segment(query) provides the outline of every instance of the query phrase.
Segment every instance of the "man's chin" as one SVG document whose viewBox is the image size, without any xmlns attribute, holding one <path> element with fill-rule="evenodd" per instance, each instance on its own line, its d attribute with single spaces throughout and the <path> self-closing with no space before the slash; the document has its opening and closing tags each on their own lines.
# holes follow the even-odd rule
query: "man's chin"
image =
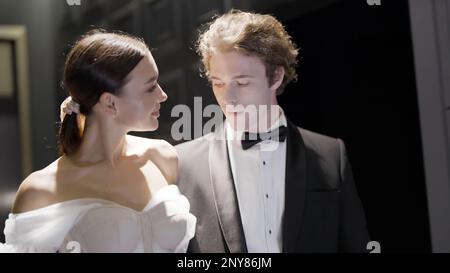
<svg viewBox="0 0 450 273">
<path fill-rule="evenodd" d="M 225 115 L 228 120 L 237 120 L 238 117 L 240 113 L 236 112 L 226 112 Z"/>
<path fill-rule="evenodd" d="M 251 128 L 251 126 L 249 126 L 249 122 L 244 119 L 244 115 L 241 115 L 238 113 L 239 114 L 227 116 L 227 120 L 233 130 L 238 131 L 249 131 Z"/>
</svg>

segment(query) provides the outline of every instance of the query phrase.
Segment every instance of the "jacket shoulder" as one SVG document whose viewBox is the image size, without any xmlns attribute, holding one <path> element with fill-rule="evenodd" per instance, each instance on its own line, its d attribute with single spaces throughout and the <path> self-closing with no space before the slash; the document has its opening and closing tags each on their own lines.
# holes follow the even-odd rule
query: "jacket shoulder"
<svg viewBox="0 0 450 273">
<path fill-rule="evenodd" d="M 329 155 L 334 154 L 339 157 L 340 149 L 340 142 L 342 142 L 340 139 L 328 136 L 311 131 L 304 129 L 300 127 L 297 127 L 303 140 L 306 147 L 320 154 L 324 154 Z"/>
<path fill-rule="evenodd" d="M 298 127 L 300 133 L 303 140 L 306 152 L 307 163 L 311 182 L 309 190 L 321 190 L 328 189 L 330 190 L 339 188 L 341 177 L 340 171 L 341 163 L 341 145 L 342 141 L 339 139 L 317 133 Z"/>
<path fill-rule="evenodd" d="M 175 146 L 175 148 L 179 156 L 184 156 L 189 155 L 189 153 L 200 150 L 208 149 L 209 145 L 210 138 L 212 137 L 212 133 L 203 136 L 192 140 L 181 143 Z"/>
</svg>

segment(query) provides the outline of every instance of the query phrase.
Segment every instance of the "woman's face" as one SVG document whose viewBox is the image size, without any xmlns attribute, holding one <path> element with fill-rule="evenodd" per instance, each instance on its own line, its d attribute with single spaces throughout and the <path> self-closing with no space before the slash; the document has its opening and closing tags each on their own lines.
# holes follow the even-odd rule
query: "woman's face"
<svg viewBox="0 0 450 273">
<path fill-rule="evenodd" d="M 117 113 L 116 120 L 122 125 L 132 131 L 152 131 L 158 129 L 158 121 L 160 106 L 167 98 L 166 93 L 162 90 L 157 81 L 159 75 L 157 66 L 150 52 L 146 57 L 144 57 L 132 71 L 126 76 L 125 83 L 117 100 Z"/>
</svg>

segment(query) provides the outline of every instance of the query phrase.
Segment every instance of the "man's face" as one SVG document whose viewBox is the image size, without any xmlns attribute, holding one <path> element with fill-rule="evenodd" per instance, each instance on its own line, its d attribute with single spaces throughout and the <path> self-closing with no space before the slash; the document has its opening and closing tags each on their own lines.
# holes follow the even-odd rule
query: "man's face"
<svg viewBox="0 0 450 273">
<path fill-rule="evenodd" d="M 270 108 L 270 105 L 276 105 L 276 88 L 269 86 L 265 65 L 259 57 L 246 55 L 235 51 L 217 52 L 211 56 L 209 62 L 210 68 L 209 75 L 213 91 L 219 105 L 233 128 L 248 130 L 254 126 L 257 121 L 249 115 L 244 115 L 243 109 L 249 109 L 256 106 L 257 110 L 266 107 Z M 245 124 L 236 128 L 237 120 L 239 124 L 245 119 Z M 245 129 L 240 127 L 245 125 Z"/>
</svg>

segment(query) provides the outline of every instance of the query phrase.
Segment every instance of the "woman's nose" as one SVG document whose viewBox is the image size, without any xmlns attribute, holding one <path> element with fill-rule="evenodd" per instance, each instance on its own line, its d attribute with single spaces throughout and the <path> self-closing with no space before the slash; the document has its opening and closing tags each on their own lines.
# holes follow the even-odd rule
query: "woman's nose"
<svg viewBox="0 0 450 273">
<path fill-rule="evenodd" d="M 160 95 L 159 102 L 163 102 L 167 100 L 168 96 L 167 95 L 161 87 L 160 88 L 161 93 Z"/>
</svg>

